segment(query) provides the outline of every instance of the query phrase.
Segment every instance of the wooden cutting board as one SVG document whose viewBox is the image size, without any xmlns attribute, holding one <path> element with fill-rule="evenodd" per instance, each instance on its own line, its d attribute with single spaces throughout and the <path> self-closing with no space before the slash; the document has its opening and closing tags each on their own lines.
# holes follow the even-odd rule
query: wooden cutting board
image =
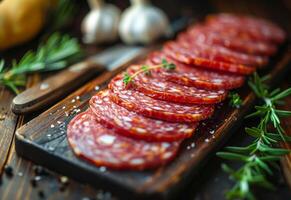
<svg viewBox="0 0 291 200">
<path fill-rule="evenodd" d="M 38 164 L 43 165 L 51 169 L 80 181 L 89 183 L 99 188 L 107 189 L 125 199 L 166 199 L 175 197 L 175 194 L 191 180 L 196 173 L 203 173 L 203 169 L 200 168 L 215 151 L 224 144 L 231 135 L 235 134 L 235 131 L 243 121 L 245 115 L 252 109 L 255 102 L 255 96 L 246 85 L 238 90 L 239 93 L 243 99 L 243 106 L 238 109 L 234 109 L 228 106 L 228 101 L 217 105 L 218 108 L 213 117 L 206 121 L 202 122 L 194 136 L 183 143 L 179 153 L 175 160 L 166 166 L 155 170 L 138 172 L 136 171 L 115 171 L 107 169 L 103 167 L 97 167 L 75 156 L 67 142 L 66 133 L 66 127 L 69 121 L 78 113 L 85 110 L 88 106 L 88 99 L 98 91 L 106 87 L 109 80 L 116 74 L 126 67 L 122 67 L 112 72 L 106 72 L 87 84 L 51 108 L 18 129 L 16 133 L 16 150 L 18 154 L 27 158 Z M 275 85 L 290 67 L 291 53 L 291 48 L 286 45 L 271 61 L 270 66 L 262 73 L 271 75 L 270 84 Z"/>
</svg>

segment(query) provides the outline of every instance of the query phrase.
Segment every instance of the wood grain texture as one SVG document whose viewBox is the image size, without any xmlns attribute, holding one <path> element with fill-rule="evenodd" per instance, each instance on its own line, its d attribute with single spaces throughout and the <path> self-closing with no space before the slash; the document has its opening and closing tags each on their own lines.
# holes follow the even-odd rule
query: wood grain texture
<svg viewBox="0 0 291 200">
<path fill-rule="evenodd" d="M 6 161 L 10 148 L 16 127 L 18 117 L 11 111 L 10 106 L 11 103 L 13 98 L 14 98 L 14 94 L 9 90 L 3 87 L 0 87 L 0 175 L 2 171 Z"/>
<path fill-rule="evenodd" d="M 97 78 L 84 86 L 56 105 L 17 130 L 16 145 L 16 149 L 19 154 L 49 168 L 83 182 L 87 182 L 95 186 L 111 190 L 125 198 L 160 198 L 158 199 L 173 197 L 181 188 L 187 184 L 190 179 L 197 171 L 203 162 L 207 159 L 210 154 L 222 145 L 238 126 L 247 112 L 251 109 L 255 101 L 255 97 L 246 86 L 238 91 L 244 100 L 243 106 L 239 109 L 231 109 L 226 102 L 217 107 L 220 107 L 212 118 L 204 122 L 199 128 L 193 138 L 189 139 L 183 144 L 180 152 L 176 159 L 170 164 L 162 168 L 156 170 L 139 172 L 133 171 L 116 171 L 108 170 L 104 172 L 100 169 L 75 156 L 67 142 L 66 135 L 66 127 L 69 121 L 78 113 L 86 109 L 88 105 L 88 100 L 96 91 L 96 85 L 98 90 L 106 87 L 108 81 L 113 74 L 106 75 Z M 270 83 L 275 84 L 288 68 L 287 64 L 291 61 L 290 48 L 282 50 L 283 55 L 279 55 L 270 65 L 271 70 L 270 75 L 271 79 Z M 195 148 L 191 148 L 191 143 L 195 143 Z"/>
</svg>

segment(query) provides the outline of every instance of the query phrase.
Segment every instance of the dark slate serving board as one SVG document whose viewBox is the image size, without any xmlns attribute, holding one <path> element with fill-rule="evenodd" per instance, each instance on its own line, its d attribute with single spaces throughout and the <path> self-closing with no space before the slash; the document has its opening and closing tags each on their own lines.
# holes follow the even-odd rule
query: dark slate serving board
<svg viewBox="0 0 291 200">
<path fill-rule="evenodd" d="M 124 69 L 124 66 L 112 72 L 106 72 L 87 84 L 51 108 L 18 129 L 16 133 L 16 150 L 18 154 L 58 172 L 64 174 L 80 181 L 89 183 L 99 188 L 108 189 L 122 198 L 127 199 L 166 199 L 174 197 L 179 191 L 184 186 L 189 182 L 195 173 L 203 173 L 203 169 L 200 168 L 215 151 L 224 144 L 231 135 L 235 135 L 235 130 L 242 122 L 244 117 L 252 108 L 255 101 L 255 96 L 246 85 L 238 90 L 239 93 L 243 99 L 243 106 L 238 109 L 229 108 L 227 101 L 221 104 L 217 105 L 218 108 L 213 117 L 200 125 L 194 137 L 185 141 L 176 159 L 168 165 L 158 169 L 150 171 L 117 171 L 109 170 L 103 167 L 96 167 L 85 161 L 76 157 L 68 145 L 66 134 L 66 127 L 69 121 L 78 113 L 84 110 L 88 107 L 88 99 L 99 90 L 106 87 L 108 80 L 117 73 Z M 271 61 L 270 66 L 262 73 L 270 75 L 270 84 L 275 84 L 289 68 L 289 63 L 291 59 L 291 52 L 289 46 L 286 45 Z"/>
</svg>

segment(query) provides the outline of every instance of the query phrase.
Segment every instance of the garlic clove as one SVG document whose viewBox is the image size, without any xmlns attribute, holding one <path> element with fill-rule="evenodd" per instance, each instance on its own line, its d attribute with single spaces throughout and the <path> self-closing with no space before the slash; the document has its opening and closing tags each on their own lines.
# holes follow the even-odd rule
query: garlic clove
<svg viewBox="0 0 291 200">
<path fill-rule="evenodd" d="M 133 1 L 133 5 L 127 9 L 125 11 L 121 17 L 121 21 L 119 27 L 119 33 L 121 38 L 125 43 L 130 44 L 138 43 L 147 44 L 154 42 L 157 39 L 162 36 L 169 34 L 170 30 L 169 22 L 164 12 L 148 3 L 148 1 L 137 0 Z"/>
<path fill-rule="evenodd" d="M 84 43 L 91 44 L 97 44 L 102 43 L 111 42 L 117 39 L 118 37 L 118 28 L 120 17 L 121 12 L 118 8 L 111 4 L 106 4 L 101 1 L 93 0 L 89 0 L 90 4 L 92 8 L 92 9 L 87 15 L 84 19 L 81 26 L 81 29 L 83 33 L 83 39 Z"/>
</svg>

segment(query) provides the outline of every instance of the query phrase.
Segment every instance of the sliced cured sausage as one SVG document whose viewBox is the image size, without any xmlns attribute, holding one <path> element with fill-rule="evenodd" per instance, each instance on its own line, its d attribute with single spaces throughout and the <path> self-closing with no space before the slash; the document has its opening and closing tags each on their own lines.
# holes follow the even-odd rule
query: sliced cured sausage
<svg viewBox="0 0 291 200">
<path fill-rule="evenodd" d="M 285 40 L 286 36 L 285 32 L 280 28 L 274 24 L 268 21 L 261 19 L 253 17 L 233 15 L 229 14 L 221 14 L 217 15 L 212 15 L 208 17 L 206 21 L 207 25 L 214 27 L 220 26 L 227 30 L 227 31 L 236 29 L 237 30 L 246 34 L 255 39 L 265 41 L 277 43 L 281 43 Z"/>
<path fill-rule="evenodd" d="M 148 63 L 157 65 L 161 63 L 163 58 L 167 60 L 167 61 L 176 65 L 175 70 L 170 71 L 162 68 L 152 73 L 156 76 L 182 85 L 191 86 L 195 86 L 200 88 L 212 90 L 223 89 L 232 89 L 237 88 L 243 85 L 244 81 L 244 76 L 227 73 L 223 73 L 216 71 L 204 69 L 191 65 L 189 65 L 179 62 L 172 58 L 166 55 L 161 52 L 154 52 L 148 56 Z"/>
<path fill-rule="evenodd" d="M 100 92 L 91 98 L 90 102 L 90 106 L 100 122 L 105 126 L 109 128 L 113 128 L 117 133 L 133 138 L 141 139 L 149 141 L 174 141 L 179 140 L 185 138 L 191 137 L 198 123 L 188 124 L 178 123 L 174 123 L 152 119 L 128 110 L 114 103 L 109 97 L 109 90 L 105 90 Z"/>
<path fill-rule="evenodd" d="M 98 166 L 103 166 L 115 169 L 127 169 L 141 170 L 158 167 L 172 160 L 178 151 L 180 142 L 174 142 L 170 143 L 164 142 L 148 142 L 141 140 L 136 140 L 119 135 L 112 130 L 105 127 L 96 121 L 96 117 L 91 110 L 79 114 L 69 123 L 67 131 L 68 141 L 76 155 L 89 161 Z"/>
<path fill-rule="evenodd" d="M 260 56 L 247 54 L 239 52 L 234 51 L 222 46 L 214 45 L 210 45 L 206 43 L 204 43 L 193 41 L 190 44 L 189 41 L 186 41 L 181 40 L 171 44 L 175 44 L 179 47 L 185 48 L 191 51 L 199 51 L 202 56 L 202 57 L 206 57 L 209 55 L 213 55 L 222 61 L 227 62 L 252 66 L 265 66 L 268 62 L 268 57 L 264 56 Z"/>
<path fill-rule="evenodd" d="M 194 55 L 192 51 L 190 54 L 187 50 L 179 48 L 172 48 L 174 47 L 169 45 L 164 47 L 167 47 L 163 49 L 163 52 L 170 57 L 180 62 L 187 64 L 194 65 L 206 68 L 220 71 L 233 73 L 243 75 L 248 75 L 254 72 L 255 71 L 255 67 L 250 67 L 245 65 L 239 64 L 228 63 L 214 60 L 213 58 L 205 58 L 197 56 Z"/>
<path fill-rule="evenodd" d="M 134 78 L 133 83 L 129 83 L 136 89 L 146 95 L 154 98 L 171 102 L 191 104 L 213 104 L 218 103 L 225 99 L 227 92 L 226 90 L 216 90 L 216 91 L 200 89 L 195 87 L 190 87 L 181 85 L 171 82 L 165 80 L 161 80 L 152 76 L 141 73 Z M 132 65 L 128 70 L 128 74 L 133 74 L 142 67 L 139 65 Z"/>
<path fill-rule="evenodd" d="M 210 105 L 190 105 L 180 104 L 159 100 L 149 97 L 138 91 L 127 88 L 124 84 L 122 75 L 118 75 L 110 82 L 109 87 L 111 90 L 110 97 L 112 101 L 121 106 L 127 109 L 148 117 L 159 119 L 172 122 L 184 122 L 191 123 L 208 118 L 211 116 L 214 110 L 214 106 Z"/>
<path fill-rule="evenodd" d="M 213 28 L 199 25 L 192 28 L 190 28 L 187 32 L 179 34 L 177 40 L 186 42 L 190 43 L 197 43 L 197 42 L 210 45 L 216 45 L 223 46 L 232 50 L 249 54 L 269 56 L 275 54 L 277 50 L 276 46 L 265 42 L 255 41 L 250 39 L 244 38 L 239 38 L 231 35 L 227 35 L 227 32 L 217 30 L 213 30 Z"/>
<path fill-rule="evenodd" d="M 224 62 L 237 64 L 241 64 L 251 66 L 262 66 L 266 65 L 268 61 L 267 57 L 261 56 L 247 55 L 249 54 L 240 53 L 232 51 L 224 47 L 204 44 L 197 42 L 190 43 L 186 41 L 181 41 L 181 40 L 178 42 L 168 42 L 163 46 L 166 52 L 168 47 L 170 49 L 168 50 L 175 49 L 184 52 L 194 57 L 201 58 L 205 58 L 211 60 Z"/>
</svg>

